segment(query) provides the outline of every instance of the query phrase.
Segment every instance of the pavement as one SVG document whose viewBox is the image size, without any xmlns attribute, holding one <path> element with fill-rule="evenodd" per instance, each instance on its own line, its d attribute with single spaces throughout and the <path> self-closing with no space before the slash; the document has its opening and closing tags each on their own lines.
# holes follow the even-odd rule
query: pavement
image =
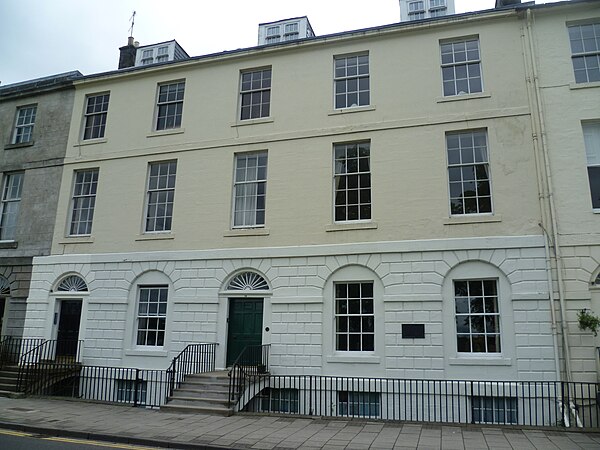
<svg viewBox="0 0 600 450">
<path fill-rule="evenodd" d="M 545 450 L 600 449 L 600 433 L 535 429 L 522 429 L 487 426 L 461 426 L 438 424 L 423 424 L 289 417 L 241 414 L 228 417 L 204 414 L 188 414 L 52 398 L 0 398 L 0 428 L 31 432 L 48 435 L 170 448 L 216 450 L 230 449 L 293 450 L 329 450 L 354 449 L 397 450 L 420 449 L 477 450 L 492 449 Z"/>
</svg>

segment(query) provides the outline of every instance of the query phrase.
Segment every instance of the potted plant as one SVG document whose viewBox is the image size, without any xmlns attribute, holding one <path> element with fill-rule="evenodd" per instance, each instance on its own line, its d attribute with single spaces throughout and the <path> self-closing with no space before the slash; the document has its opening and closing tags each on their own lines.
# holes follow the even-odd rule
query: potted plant
<svg viewBox="0 0 600 450">
<path fill-rule="evenodd" d="M 598 331 L 600 328 L 600 317 L 599 317 L 591 311 L 587 309 L 582 309 L 584 310 L 579 311 L 577 316 L 578 320 L 579 328 L 582 330 L 588 330 L 592 332 L 596 336 L 598 335 Z"/>
</svg>

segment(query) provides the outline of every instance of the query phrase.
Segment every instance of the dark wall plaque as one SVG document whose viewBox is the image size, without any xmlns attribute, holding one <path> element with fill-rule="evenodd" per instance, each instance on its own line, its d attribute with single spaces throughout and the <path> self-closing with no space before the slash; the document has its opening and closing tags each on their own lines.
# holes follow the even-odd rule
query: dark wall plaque
<svg viewBox="0 0 600 450">
<path fill-rule="evenodd" d="M 402 338 L 411 338 L 416 339 L 425 338 L 425 324 L 402 324 Z"/>
</svg>

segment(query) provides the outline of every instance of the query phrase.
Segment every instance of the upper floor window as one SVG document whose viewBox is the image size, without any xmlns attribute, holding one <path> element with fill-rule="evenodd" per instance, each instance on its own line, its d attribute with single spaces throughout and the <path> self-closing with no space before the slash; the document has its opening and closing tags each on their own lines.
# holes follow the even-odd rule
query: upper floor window
<svg viewBox="0 0 600 450">
<path fill-rule="evenodd" d="M 288 41 L 289 40 L 293 40 L 298 38 L 299 36 L 299 25 L 296 21 L 295 23 L 290 23 L 285 25 L 285 29 L 284 40 Z"/>
<path fill-rule="evenodd" d="M 464 132 L 448 133 L 446 138 L 449 178 L 450 208 L 452 215 L 491 213 L 492 209 L 491 189 L 487 143 L 487 134 L 485 130 Z"/>
<path fill-rule="evenodd" d="M 166 84 L 162 84 L 158 86 L 158 92 L 156 130 L 162 130 L 178 128 L 181 126 L 182 115 L 185 85 L 185 81 L 180 81 Z"/>
<path fill-rule="evenodd" d="M 592 201 L 592 207 L 595 209 L 600 209 L 600 122 L 595 122 L 593 123 L 585 123 L 582 125 L 584 136 L 585 146 L 587 161 L 587 167 L 589 183 Z"/>
<path fill-rule="evenodd" d="M 475 280 L 454 280 L 455 312 L 457 340 L 457 352 L 462 353 L 501 353 L 500 330 L 500 316 L 498 305 L 497 280 L 489 279 L 479 279 Z"/>
<path fill-rule="evenodd" d="M 137 335 L 136 344 L 139 346 L 164 346 L 168 297 L 168 286 L 143 286 L 139 288 L 138 295 L 137 328 Z"/>
<path fill-rule="evenodd" d="M 446 6 L 446 0 L 429 0 L 429 5 L 430 9 L 434 9 L 445 8 Z"/>
<path fill-rule="evenodd" d="M 408 4 L 409 10 L 409 12 L 413 12 L 424 11 L 425 7 L 424 6 L 424 1 L 413 1 Z"/>
<path fill-rule="evenodd" d="M 334 195 L 335 199 L 334 216 L 336 222 L 371 219 L 371 185 L 370 162 L 370 143 L 365 141 L 360 143 L 336 144 L 334 148 Z"/>
<path fill-rule="evenodd" d="M 171 230 L 172 224 L 174 197 L 177 163 L 176 161 L 167 161 L 165 162 L 151 163 L 149 167 L 145 229 L 146 232 L 163 232 Z"/>
<path fill-rule="evenodd" d="M 278 26 L 272 26 L 267 28 L 266 44 L 267 43 L 275 43 L 280 41 L 280 27 Z"/>
<path fill-rule="evenodd" d="M 251 71 L 245 71 L 241 73 L 241 85 L 240 89 L 241 107 L 240 120 L 254 119 L 256 118 L 269 117 L 270 113 L 271 82 L 272 76 L 272 70 L 270 68 Z"/>
<path fill-rule="evenodd" d="M 480 51 L 478 38 L 472 38 L 453 42 L 441 43 L 441 52 L 443 87 L 443 92 L 444 96 L 450 96 L 482 92 L 482 81 Z"/>
<path fill-rule="evenodd" d="M 0 205 L 0 240 L 14 240 L 21 197 L 24 173 L 15 173 L 5 174 L 1 200 Z"/>
<path fill-rule="evenodd" d="M 264 226 L 265 220 L 266 187 L 267 177 L 267 152 L 260 152 L 258 153 L 245 153 L 236 155 L 235 179 L 234 184 L 234 196 L 233 227 L 238 228 Z"/>
<path fill-rule="evenodd" d="M 162 46 L 157 49 L 157 55 L 156 60 L 157 62 L 161 62 L 168 61 L 168 57 L 169 57 L 168 53 L 169 47 L 167 46 Z"/>
<path fill-rule="evenodd" d="M 100 138 L 104 138 L 105 132 L 109 99 L 109 93 L 96 95 L 88 96 L 86 101 L 85 118 L 83 138 L 84 140 Z"/>
<path fill-rule="evenodd" d="M 600 81 L 600 21 L 599 23 L 569 26 L 568 28 L 572 54 L 572 60 L 576 83 L 583 83 Z"/>
<path fill-rule="evenodd" d="M 334 284 L 335 296 L 335 314 L 336 342 L 335 347 L 337 351 L 374 351 L 375 333 L 375 320 L 373 290 L 373 282 L 343 282 Z"/>
<path fill-rule="evenodd" d="M 336 109 L 360 106 L 365 106 L 370 104 L 369 58 L 368 54 L 362 55 L 334 57 L 334 64 L 335 107 Z"/>
<path fill-rule="evenodd" d="M 90 235 L 91 233 L 95 204 L 99 170 L 95 169 L 75 171 L 75 178 L 73 190 L 69 235 Z"/>
<path fill-rule="evenodd" d="M 37 107 L 36 105 L 32 105 L 18 108 L 17 111 L 15 128 L 13 138 L 13 144 L 32 142 L 33 127 L 35 122 Z"/>
<path fill-rule="evenodd" d="M 430 17 L 434 18 L 446 15 L 446 13 L 445 9 L 438 9 L 440 8 L 436 9 L 430 10 Z"/>
<path fill-rule="evenodd" d="M 152 64 L 154 59 L 153 54 L 154 53 L 153 49 L 142 50 L 142 55 L 141 64 L 144 65 Z"/>
</svg>

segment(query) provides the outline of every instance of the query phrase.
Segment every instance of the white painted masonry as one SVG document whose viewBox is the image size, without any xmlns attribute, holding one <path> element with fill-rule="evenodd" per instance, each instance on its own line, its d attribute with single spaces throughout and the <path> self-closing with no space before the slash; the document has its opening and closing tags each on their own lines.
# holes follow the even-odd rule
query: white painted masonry
<svg viewBox="0 0 600 450">
<path fill-rule="evenodd" d="M 50 326 L 59 296 L 47 292 L 64 273 L 78 272 L 88 284 L 90 295 L 82 296 L 84 307 L 80 338 L 85 340 L 83 358 L 86 364 L 166 368 L 174 355 L 190 342 L 219 342 L 217 366 L 223 368 L 226 349 L 227 297 L 220 293 L 231 275 L 243 269 L 254 270 L 264 275 L 272 287 L 265 296 L 264 328 L 263 343 L 271 343 L 271 366 L 274 373 L 329 375 L 351 373 L 356 375 L 410 378 L 450 378 L 544 380 L 555 380 L 543 243 L 540 237 L 495 237 L 483 238 L 273 248 L 269 249 L 230 249 L 206 251 L 70 255 L 36 258 L 32 284 L 26 327 L 28 337 L 52 337 L 56 327 Z M 468 267 L 469 278 L 482 276 L 499 278 L 502 343 L 503 352 L 497 356 L 484 355 L 477 358 L 457 356 L 452 294 L 447 288 L 454 276 L 464 278 L 463 267 Z M 368 355 L 333 351 L 333 310 L 331 282 L 335 280 L 371 280 L 375 281 L 376 325 L 375 351 Z M 135 348 L 133 336 L 135 296 L 137 284 L 169 283 L 170 289 L 165 345 L 159 351 Z M 425 339 L 401 339 L 402 323 L 425 323 Z"/>
</svg>

